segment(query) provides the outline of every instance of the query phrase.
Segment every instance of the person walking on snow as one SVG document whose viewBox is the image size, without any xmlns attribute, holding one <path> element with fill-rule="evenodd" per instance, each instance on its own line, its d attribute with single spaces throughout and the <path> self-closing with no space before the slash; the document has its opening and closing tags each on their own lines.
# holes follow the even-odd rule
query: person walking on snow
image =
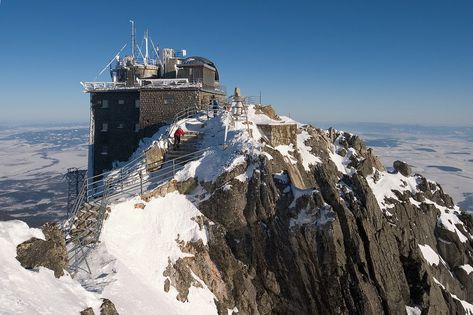
<svg viewBox="0 0 473 315">
<path fill-rule="evenodd" d="M 214 115 L 214 117 L 216 116 L 219 108 L 219 103 L 218 101 L 215 97 L 215 95 L 212 95 L 212 107 Z"/>
<path fill-rule="evenodd" d="M 179 126 L 175 132 L 174 135 L 174 150 L 178 149 L 181 141 L 181 135 L 182 137 L 185 133 L 183 129 Z"/>
</svg>

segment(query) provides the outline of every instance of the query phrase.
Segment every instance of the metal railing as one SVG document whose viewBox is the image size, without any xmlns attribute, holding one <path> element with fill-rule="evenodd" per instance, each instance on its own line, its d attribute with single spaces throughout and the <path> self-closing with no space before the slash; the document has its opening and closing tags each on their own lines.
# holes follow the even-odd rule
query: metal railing
<svg viewBox="0 0 473 315">
<path fill-rule="evenodd" d="M 107 205 L 123 197 L 136 195 L 156 188 L 169 181 L 190 162 L 200 159 L 209 148 L 206 148 L 179 156 L 173 159 L 155 162 L 152 171 L 147 171 L 146 156 L 144 152 L 120 168 L 99 174 L 85 179 L 72 209 L 71 214 L 63 225 L 68 251 L 69 263 L 68 270 L 73 274 L 80 269 L 91 272 L 86 259 L 89 252 L 99 239 L 105 216 Z M 200 111 L 196 108 L 188 108 L 176 114 L 167 131 L 164 135 L 169 138 L 175 125 L 183 119 L 198 115 Z M 90 214 L 88 218 L 80 218 L 80 215 L 88 215 L 83 213 L 79 214 L 85 203 L 89 204 L 91 212 L 96 209 L 97 215 Z M 82 262 L 85 262 L 87 269 L 81 268 Z M 92 221 L 88 221 L 92 215 Z M 205 115 L 204 111 L 200 112 Z"/>
</svg>

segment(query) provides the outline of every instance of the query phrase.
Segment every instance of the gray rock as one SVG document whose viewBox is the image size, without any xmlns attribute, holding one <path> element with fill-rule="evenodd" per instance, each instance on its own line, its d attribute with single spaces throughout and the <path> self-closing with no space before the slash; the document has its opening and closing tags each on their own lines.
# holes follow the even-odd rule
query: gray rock
<svg viewBox="0 0 473 315">
<path fill-rule="evenodd" d="M 68 259 L 63 232 L 57 224 L 53 223 L 47 223 L 41 227 L 46 240 L 42 240 L 37 238 L 32 238 L 22 243 L 17 246 L 17 259 L 24 268 L 31 269 L 41 266 L 45 267 L 54 271 L 54 275 L 58 278 L 64 274 L 64 269 L 67 267 Z"/>
<path fill-rule="evenodd" d="M 116 309 L 114 304 L 108 299 L 105 299 L 104 297 L 102 305 L 100 307 L 100 315 L 119 315 L 118 311 Z"/>
<path fill-rule="evenodd" d="M 341 148 L 337 151 L 337 155 L 338 154 L 343 157 L 345 157 L 347 153 L 347 150 L 345 148 Z"/>
<path fill-rule="evenodd" d="M 80 312 L 80 315 L 95 315 L 95 314 L 92 308 L 90 307 L 87 308 Z"/>
<path fill-rule="evenodd" d="M 407 177 L 412 175 L 412 171 L 409 165 L 405 162 L 398 160 L 397 160 L 393 162 L 393 168 L 398 172 Z"/>
</svg>

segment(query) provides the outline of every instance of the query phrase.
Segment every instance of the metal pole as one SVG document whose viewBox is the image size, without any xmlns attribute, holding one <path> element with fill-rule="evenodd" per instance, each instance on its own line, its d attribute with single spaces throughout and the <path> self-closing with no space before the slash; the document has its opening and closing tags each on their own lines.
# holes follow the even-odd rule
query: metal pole
<svg viewBox="0 0 473 315">
<path fill-rule="evenodd" d="M 144 194 L 143 193 L 143 187 L 142 176 L 142 172 L 141 169 L 139 173 L 140 181 L 140 195 Z"/>
<path fill-rule="evenodd" d="M 121 167 L 120 172 L 120 179 L 121 187 L 121 191 L 123 191 L 123 170 Z"/>
<path fill-rule="evenodd" d="M 132 56 L 134 60 L 135 57 L 135 34 L 134 21 L 132 20 L 130 20 L 131 24 L 131 28 L 132 32 L 131 31 L 132 51 Z"/>
<path fill-rule="evenodd" d="M 175 174 L 175 162 L 173 159 L 172 162 L 173 168 L 172 166 L 173 172 L 173 177 Z"/>
</svg>

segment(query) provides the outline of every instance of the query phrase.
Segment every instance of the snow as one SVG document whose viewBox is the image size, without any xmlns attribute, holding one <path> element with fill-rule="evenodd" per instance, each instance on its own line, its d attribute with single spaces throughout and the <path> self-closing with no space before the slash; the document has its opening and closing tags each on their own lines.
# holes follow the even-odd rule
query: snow
<svg viewBox="0 0 473 315">
<path fill-rule="evenodd" d="M 460 209 L 456 206 L 452 209 L 442 206 L 441 206 L 434 202 L 430 200 L 426 199 L 424 202 L 427 204 L 435 205 L 434 206 L 441 211 L 440 215 L 438 219 L 438 224 L 443 227 L 452 232 L 457 234 L 458 237 L 461 242 L 467 242 L 469 238 L 473 240 L 473 236 L 470 234 L 468 234 L 468 238 L 457 226 L 464 226 L 463 222 L 459 219 L 458 214 L 461 214 Z"/>
<path fill-rule="evenodd" d="M 343 133 L 339 136 L 338 136 L 329 153 L 330 158 L 334 162 L 337 167 L 338 171 L 344 174 L 352 176 L 357 171 L 352 167 L 347 165 L 349 165 L 351 161 L 350 158 L 353 156 L 357 156 L 356 150 L 350 147 L 347 151 L 347 154 L 343 157 L 337 153 L 340 150 L 345 148 L 341 144 L 340 146 L 340 141 L 343 137 Z"/>
<path fill-rule="evenodd" d="M 380 177 L 376 182 L 373 174 L 367 177 L 367 181 L 374 194 L 381 209 L 385 211 L 390 208 L 394 208 L 394 204 L 389 203 L 389 199 L 399 200 L 396 196 L 393 191 L 398 191 L 400 192 L 409 191 L 413 196 L 418 192 L 416 176 L 412 176 L 406 177 L 399 173 L 378 172 Z M 463 222 L 459 219 L 458 214 L 461 214 L 459 207 L 448 208 L 440 205 L 426 198 L 423 202 L 419 202 L 410 197 L 410 203 L 419 208 L 422 203 L 434 205 L 440 212 L 438 220 L 439 225 L 456 234 L 461 242 L 467 242 L 469 238 L 473 239 L 472 234 L 465 235 L 463 231 L 458 228 L 458 226 L 464 226 Z"/>
<path fill-rule="evenodd" d="M 289 227 L 292 228 L 296 226 L 309 225 L 313 225 L 322 226 L 326 224 L 335 220 L 333 214 L 332 208 L 326 204 L 322 207 L 317 209 L 311 209 L 307 208 L 300 211 L 296 219 L 290 219 Z"/>
<path fill-rule="evenodd" d="M 180 258 L 193 256 L 180 251 L 177 240 L 186 242 L 200 240 L 207 245 L 207 235 L 205 229 L 201 229 L 193 218 L 202 215 L 194 205 L 183 195 L 176 193 L 171 193 L 161 198 L 154 198 L 147 203 L 137 198 L 111 206 L 111 213 L 109 219 L 105 221 L 101 241 L 107 252 L 114 260 L 113 265 L 114 273 L 110 275 L 110 283 L 103 288 L 102 295 L 113 301 L 120 313 L 129 314 L 153 314 L 159 309 L 161 313 L 170 314 L 209 314 L 216 313 L 215 297 L 205 285 L 201 288 L 190 287 L 188 302 L 182 303 L 176 299 L 177 292 L 173 287 L 168 293 L 164 292 L 164 282 L 166 278 L 163 274 L 169 262 L 174 263 Z M 145 209 L 134 209 L 134 203 L 141 202 L 145 204 Z M 91 256 L 92 260 L 99 260 L 103 253 L 96 253 L 95 258 Z M 194 275 L 198 282 L 204 283 Z"/>
<path fill-rule="evenodd" d="M 296 164 L 297 162 L 297 161 L 293 155 L 290 153 L 294 152 L 294 148 L 292 144 L 288 145 L 279 145 L 274 148 L 276 150 L 280 152 L 282 156 L 287 157 L 292 164 Z"/>
<path fill-rule="evenodd" d="M 415 306 L 416 307 L 408 306 L 406 304 L 406 311 L 407 315 L 421 315 L 421 309 L 420 311 L 419 307 Z"/>
<path fill-rule="evenodd" d="M 445 265 L 446 265 L 443 259 L 428 245 L 420 245 L 419 243 L 419 247 L 425 260 L 432 266 L 438 266 L 440 262 L 440 261 Z"/>
<path fill-rule="evenodd" d="M 28 227 L 26 223 L 19 221 L 0 222 L 0 266 L 0 285 L 1 289 L 0 300 L 0 314 L 4 315 L 23 314 L 77 314 L 87 307 L 93 307 L 97 315 L 102 302 L 99 295 L 87 291 L 67 274 L 58 279 L 54 277 L 54 271 L 41 267 L 36 270 L 25 270 L 16 259 L 16 245 L 33 237 L 44 239 L 41 230 Z"/>
<path fill-rule="evenodd" d="M 458 267 L 462 269 L 469 275 L 472 271 L 473 273 L 473 268 L 472 266 L 468 264 L 465 264 L 460 266 Z"/>
<path fill-rule="evenodd" d="M 316 156 L 311 153 L 312 149 L 312 148 L 306 145 L 306 141 L 310 139 L 311 137 L 307 131 L 303 129 L 301 133 L 297 135 L 297 145 L 298 151 L 301 157 L 302 163 L 303 166 L 306 171 L 310 171 L 310 165 L 315 165 L 319 163 L 322 163 L 319 157 Z"/>
<path fill-rule="evenodd" d="M 377 171 L 380 177 L 375 183 L 374 174 L 367 177 L 367 181 L 375 196 L 377 200 L 378 204 L 382 210 L 386 210 L 395 206 L 387 201 L 387 199 L 391 199 L 398 200 L 396 196 L 393 191 L 395 190 L 401 192 L 406 191 L 410 191 L 413 195 L 417 190 L 417 183 L 415 177 L 412 176 L 408 177 L 403 176 L 401 173 L 395 173 L 381 172 Z"/>
</svg>

